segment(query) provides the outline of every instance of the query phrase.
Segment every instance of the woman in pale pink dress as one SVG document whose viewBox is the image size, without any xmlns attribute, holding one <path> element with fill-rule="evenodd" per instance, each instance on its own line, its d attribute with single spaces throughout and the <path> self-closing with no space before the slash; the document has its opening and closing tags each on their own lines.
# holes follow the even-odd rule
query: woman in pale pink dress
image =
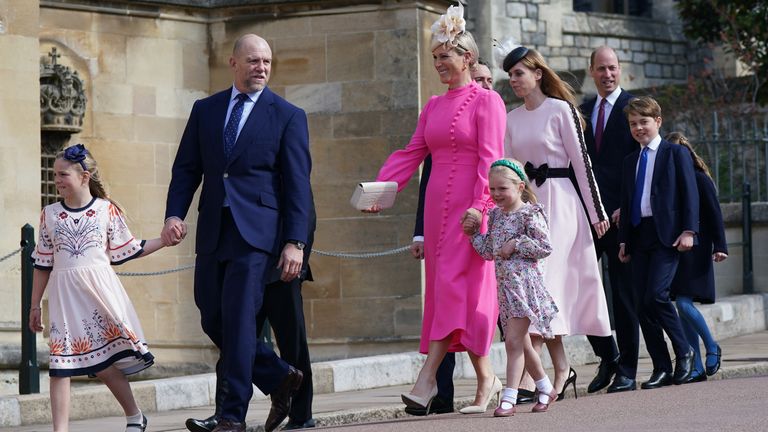
<svg viewBox="0 0 768 432">
<path fill-rule="evenodd" d="M 550 236 L 553 252 L 545 261 L 545 286 L 554 299 L 561 312 L 550 322 L 556 338 L 546 341 L 555 369 L 555 387 L 562 397 L 564 386 L 575 383 L 576 375 L 569 365 L 562 343 L 562 335 L 584 335 L 607 336 L 611 334 L 608 310 L 590 228 L 590 220 L 599 237 L 603 235 L 610 225 L 603 208 L 582 134 L 582 119 L 574 106 L 575 98 L 570 87 L 549 68 L 539 53 L 524 47 L 518 47 L 507 55 L 503 66 L 510 78 L 510 85 L 517 96 L 524 98 L 524 104 L 508 113 L 505 141 L 505 155 L 523 161 L 535 193 L 547 212 L 550 223 Z M 573 168 L 584 206 L 568 174 L 569 164 Z M 540 348 L 544 339 L 536 336 L 532 341 Z"/>
<path fill-rule="evenodd" d="M 462 409 L 463 413 L 484 412 L 492 396 L 501 390 L 501 383 L 493 373 L 488 356 L 498 315 L 494 266 L 477 255 L 463 233 L 460 222 L 468 217 L 481 221 L 492 204 L 489 193 L 487 173 L 492 162 L 502 157 L 505 107 L 498 93 L 481 88 L 471 79 L 470 69 L 478 59 L 477 45 L 469 32 L 462 31 L 447 35 L 438 28 L 445 15 L 433 27 L 433 60 L 441 81 L 449 87 L 445 94 L 430 99 L 421 113 L 416 130 L 406 148 L 393 153 L 386 161 L 378 176 L 377 181 L 396 181 L 402 191 L 427 154 L 432 154 L 433 167 L 426 192 L 424 247 L 426 275 L 425 301 L 421 335 L 420 352 L 429 354 L 411 393 L 401 395 L 405 404 L 417 408 L 427 408 L 437 391 L 435 373 L 446 352 L 468 351 L 478 377 L 477 393 L 472 406 Z M 448 17 L 459 7 L 449 9 Z"/>
</svg>

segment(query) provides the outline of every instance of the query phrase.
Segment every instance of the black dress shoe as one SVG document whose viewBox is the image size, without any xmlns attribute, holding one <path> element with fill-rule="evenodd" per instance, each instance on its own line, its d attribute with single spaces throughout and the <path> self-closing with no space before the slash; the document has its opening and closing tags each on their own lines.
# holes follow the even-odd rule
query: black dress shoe
<svg viewBox="0 0 768 432">
<path fill-rule="evenodd" d="M 211 416 L 211 417 L 201 420 L 190 418 L 186 419 L 185 425 L 188 430 L 192 432 L 211 432 L 216 427 L 218 423 L 216 415 Z"/>
<path fill-rule="evenodd" d="M 246 432 L 246 424 L 243 422 L 238 422 L 224 419 L 219 421 L 217 425 L 212 432 Z"/>
<path fill-rule="evenodd" d="M 297 422 L 290 419 L 286 426 L 281 429 L 283 430 L 293 430 L 309 428 L 316 428 L 316 423 L 314 419 L 310 418 L 309 420 L 302 422 Z"/>
<path fill-rule="evenodd" d="M 534 402 L 535 395 L 536 395 L 535 391 L 528 390 L 524 389 L 518 389 L 518 394 L 516 404 L 518 405 L 529 404 Z"/>
<path fill-rule="evenodd" d="M 693 349 L 689 347 L 688 352 L 682 356 L 676 359 L 676 364 L 675 368 L 673 381 L 675 385 L 684 384 L 690 377 L 693 371 L 694 361 L 694 353 Z"/>
<path fill-rule="evenodd" d="M 280 385 L 270 395 L 272 403 L 271 408 L 264 427 L 267 432 L 271 432 L 275 430 L 289 414 L 291 404 L 293 395 L 297 392 L 303 379 L 303 373 L 290 365 L 288 372 Z"/>
<path fill-rule="evenodd" d="M 453 401 L 448 401 L 442 398 L 438 395 L 439 396 L 435 396 L 429 408 L 429 414 L 442 414 L 454 412 L 454 408 Z M 418 416 L 426 416 L 426 409 L 407 406 L 406 405 L 405 412 L 411 415 Z"/>
<path fill-rule="evenodd" d="M 610 384 L 612 379 L 618 368 L 618 364 L 619 356 L 614 359 L 609 361 L 603 360 L 599 364 L 596 375 L 588 386 L 587 392 L 592 393 L 596 392 L 606 387 Z"/>
<path fill-rule="evenodd" d="M 694 383 L 707 381 L 707 377 L 706 373 L 701 373 L 697 375 L 692 374 L 684 384 Z"/>
<path fill-rule="evenodd" d="M 653 389 L 658 388 L 670 385 L 674 382 L 672 376 L 669 372 L 663 371 L 654 370 L 651 376 L 648 381 L 642 383 L 641 386 L 642 389 Z"/>
<path fill-rule="evenodd" d="M 607 389 L 607 393 L 613 393 L 636 390 L 636 381 L 627 377 L 617 374 L 611 384 Z"/>
</svg>

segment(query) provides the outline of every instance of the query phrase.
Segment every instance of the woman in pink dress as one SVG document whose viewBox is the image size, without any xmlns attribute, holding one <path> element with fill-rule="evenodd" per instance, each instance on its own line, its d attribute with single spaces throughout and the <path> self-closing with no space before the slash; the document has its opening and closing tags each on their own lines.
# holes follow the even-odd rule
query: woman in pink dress
<svg viewBox="0 0 768 432">
<path fill-rule="evenodd" d="M 570 367 L 562 343 L 562 335 L 584 335 L 607 336 L 611 334 L 608 311 L 590 227 L 590 220 L 599 237 L 603 235 L 610 225 L 603 208 L 582 133 L 582 119 L 574 106 L 575 98 L 569 85 L 561 80 L 547 64 L 539 53 L 524 47 L 518 47 L 506 56 L 503 67 L 510 77 L 510 85 L 517 96 L 524 98 L 524 104 L 508 113 L 505 141 L 505 156 L 523 161 L 534 190 L 550 221 L 550 236 L 553 252 L 545 261 L 544 283 L 561 312 L 550 322 L 555 338 L 546 341 L 555 369 L 554 387 L 562 394 L 566 385 L 575 384 L 576 374 Z M 569 176 L 568 165 L 572 166 L 584 205 L 580 201 L 579 194 Z M 538 336 L 531 339 L 540 348 L 544 340 Z"/>
<path fill-rule="evenodd" d="M 433 60 L 441 82 L 448 85 L 448 92 L 430 99 L 420 115 L 416 130 L 406 148 L 391 154 L 380 171 L 377 181 L 396 181 L 402 191 L 427 154 L 432 154 L 433 167 L 426 191 L 424 247 L 426 275 L 425 301 L 421 335 L 420 352 L 428 355 L 411 393 L 402 395 L 405 405 L 422 409 L 428 406 L 437 392 L 435 373 L 446 352 L 468 351 L 478 378 L 476 398 L 472 406 L 462 409 L 464 413 L 484 412 L 492 396 L 501 390 L 501 383 L 493 373 L 488 356 L 497 321 L 498 309 L 493 265 L 476 254 L 462 231 L 461 222 L 466 217 L 484 221 L 486 211 L 491 205 L 487 174 L 491 163 L 502 156 L 505 107 L 498 93 L 481 88 L 471 79 L 470 69 L 478 59 L 477 45 L 470 33 L 464 31 L 461 5 L 451 8 L 433 27 Z M 446 20 L 460 21 L 462 26 L 445 26 Z"/>
</svg>

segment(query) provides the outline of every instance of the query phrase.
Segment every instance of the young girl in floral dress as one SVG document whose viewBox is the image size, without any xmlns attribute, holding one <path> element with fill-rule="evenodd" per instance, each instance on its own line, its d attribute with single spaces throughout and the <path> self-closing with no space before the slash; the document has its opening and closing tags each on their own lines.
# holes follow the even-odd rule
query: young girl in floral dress
<svg viewBox="0 0 768 432">
<path fill-rule="evenodd" d="M 486 260 L 494 260 L 498 289 L 498 296 L 501 324 L 504 331 L 507 360 L 507 386 L 503 391 L 499 406 L 494 412 L 495 416 L 504 417 L 514 415 L 517 396 L 517 388 L 525 368 L 533 378 L 539 391 L 539 399 L 532 412 L 544 412 L 556 400 L 557 394 L 543 368 L 539 357 L 533 348 L 528 330 L 531 324 L 546 338 L 552 338 L 553 334 L 550 323 L 558 309 L 544 285 L 541 260 L 551 253 L 547 218 L 542 206 L 536 203 L 536 198 L 528 183 L 525 173 L 520 163 L 511 159 L 502 159 L 492 163 L 489 174 L 490 195 L 497 206 L 489 212 L 487 234 L 481 234 L 471 222 L 464 223 L 465 233 L 471 236 L 472 246 Z"/>
<path fill-rule="evenodd" d="M 107 385 L 125 412 L 127 421 L 126 432 L 144 432 L 148 421 L 138 408 L 126 375 L 138 372 L 152 365 L 154 358 L 149 351 L 133 306 L 115 273 L 110 266 L 148 255 L 164 246 L 160 239 L 141 241 L 134 238 L 127 227 L 120 208 L 108 198 L 100 179 L 96 163 L 81 143 L 59 153 L 54 163 L 55 186 L 63 200 L 45 207 L 41 215 L 38 245 L 34 253 L 35 267 L 31 309 L 29 315 L 29 326 L 32 331 L 42 332 L 41 302 L 44 291 L 48 289 L 48 307 L 50 327 L 50 395 L 54 432 L 66 432 L 68 428 L 70 397 L 70 377 L 83 375 L 96 376 Z"/>
</svg>

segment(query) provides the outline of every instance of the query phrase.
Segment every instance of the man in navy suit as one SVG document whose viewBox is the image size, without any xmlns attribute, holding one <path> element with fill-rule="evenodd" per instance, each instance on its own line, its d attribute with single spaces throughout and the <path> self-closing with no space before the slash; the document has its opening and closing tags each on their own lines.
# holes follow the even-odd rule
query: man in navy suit
<svg viewBox="0 0 768 432">
<path fill-rule="evenodd" d="M 594 352 L 601 359 L 597 374 L 587 388 L 590 393 L 601 390 L 610 384 L 608 393 L 634 390 L 639 350 L 639 327 L 629 265 L 619 262 L 617 237 L 621 189 L 622 165 L 624 158 L 638 148 L 637 142 L 632 138 L 623 109 L 633 96 L 620 87 L 621 67 L 614 49 L 604 46 L 594 50 L 591 56 L 589 70 L 599 96 L 589 99 L 579 107 L 587 122 L 585 133 L 587 147 L 606 212 L 612 215 L 612 225 L 603 237 L 594 236 L 598 260 L 607 255 L 608 273 L 607 298 L 612 299 L 612 309 L 616 336 L 616 340 L 611 336 L 587 336 Z"/>
<path fill-rule="evenodd" d="M 687 149 L 662 140 L 659 134 L 661 123 L 661 109 L 656 101 L 648 96 L 631 99 L 625 108 L 632 136 L 641 147 L 624 159 L 619 230 L 619 259 L 623 262 L 631 262 L 633 285 L 639 303 L 638 314 L 648 351 L 652 359 L 654 369 L 650 379 L 640 386 L 645 389 L 657 388 L 665 385 L 686 383 L 693 369 L 694 353 L 684 334 L 679 316 L 670 299 L 670 287 L 676 272 L 680 253 L 692 249 L 699 226 L 699 198 L 691 156 Z M 676 363 L 673 376 L 671 359 L 662 333 L 669 335 L 676 357 Z"/>
<path fill-rule="evenodd" d="M 267 431 L 273 431 L 288 414 L 292 397 L 302 383 L 302 373 L 278 358 L 273 350 L 257 339 L 257 316 L 262 306 L 266 281 L 273 256 L 277 256 L 282 280 L 291 281 L 299 275 L 303 262 L 303 249 L 307 239 L 311 203 L 310 180 L 311 161 L 309 153 L 306 113 L 276 95 L 266 86 L 271 72 L 272 52 L 266 41 L 257 35 L 247 34 L 237 40 L 229 61 L 234 80 L 232 87 L 209 97 L 195 102 L 174 161 L 166 208 L 166 220 L 162 235 L 164 240 L 175 243 L 185 231 L 184 220 L 195 193 L 202 181 L 198 209 L 195 278 L 194 283 L 195 302 L 200 311 L 202 328 L 220 350 L 220 358 L 217 367 L 217 381 L 228 389 L 223 394 L 216 432 L 244 431 L 247 408 L 252 395 L 252 383 L 271 397 L 272 407 L 265 425 Z"/>
</svg>

